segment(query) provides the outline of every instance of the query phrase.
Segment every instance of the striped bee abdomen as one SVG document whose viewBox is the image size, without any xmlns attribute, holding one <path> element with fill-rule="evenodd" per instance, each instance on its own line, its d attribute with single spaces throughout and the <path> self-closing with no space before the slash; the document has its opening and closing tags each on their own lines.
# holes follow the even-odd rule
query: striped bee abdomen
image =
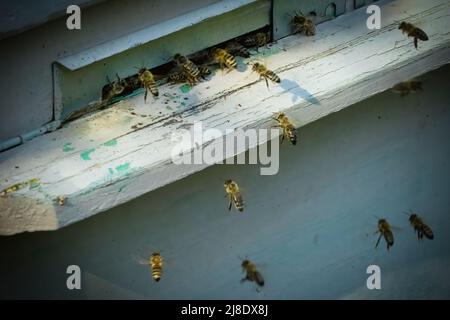
<svg viewBox="0 0 450 320">
<path fill-rule="evenodd" d="M 394 238 L 393 234 L 390 230 L 386 230 L 383 234 L 384 237 L 386 242 L 387 242 L 387 246 L 389 250 L 389 247 L 393 246 L 394 242 Z"/>
<path fill-rule="evenodd" d="M 237 209 L 241 212 L 244 210 L 244 204 L 243 199 L 240 193 L 237 193 L 233 195 L 233 201 L 236 208 Z"/>
<path fill-rule="evenodd" d="M 266 77 L 272 81 L 278 83 L 282 82 L 281 81 L 278 75 L 272 71 L 271 70 L 267 70 L 267 72 L 265 74 Z"/>
<path fill-rule="evenodd" d="M 288 125 L 285 130 L 285 135 L 289 138 L 290 142 L 294 145 L 296 145 L 297 141 L 297 136 L 295 127 L 292 125 Z"/>
<path fill-rule="evenodd" d="M 214 50 L 213 56 L 215 61 L 220 64 L 220 67 L 225 66 L 230 69 L 237 67 L 237 63 L 233 55 L 232 55 L 225 50 L 223 49 L 218 48 Z"/>
<path fill-rule="evenodd" d="M 410 222 L 413 227 L 415 232 L 416 232 L 419 239 L 423 239 L 424 234 L 426 238 L 431 239 L 429 240 L 434 239 L 434 235 L 432 229 L 426 224 L 423 221 L 417 214 L 412 213 L 409 218 Z"/>
<path fill-rule="evenodd" d="M 160 281 L 162 274 L 163 260 L 160 254 L 158 253 L 153 253 L 150 259 L 150 261 L 152 272 L 152 276 L 155 281 Z"/>
</svg>

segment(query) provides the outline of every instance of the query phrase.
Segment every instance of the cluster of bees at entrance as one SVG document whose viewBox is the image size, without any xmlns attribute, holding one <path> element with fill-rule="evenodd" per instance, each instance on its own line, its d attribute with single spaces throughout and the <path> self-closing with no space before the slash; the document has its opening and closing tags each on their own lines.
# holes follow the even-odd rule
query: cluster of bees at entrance
<svg viewBox="0 0 450 320">
<path fill-rule="evenodd" d="M 149 69 L 144 67 L 139 69 L 138 73 L 125 79 L 121 79 L 116 73 L 117 81 L 112 81 L 107 77 L 108 84 L 103 87 L 102 92 L 102 102 L 109 102 L 114 98 L 120 96 L 125 96 L 140 88 L 144 88 L 144 102 L 147 101 L 149 91 L 155 99 L 159 96 L 158 81 L 165 78 L 170 83 L 186 83 L 191 87 L 204 80 L 211 74 L 210 66 L 217 65 L 223 70 L 226 69 L 230 71 L 234 69 L 238 66 L 235 56 L 240 56 L 246 58 L 250 56 L 248 48 L 258 48 L 267 45 L 270 41 L 270 33 L 266 31 L 251 34 L 228 42 L 222 47 L 215 47 L 211 49 L 201 51 L 191 58 L 185 56 L 178 53 L 174 55 L 171 64 L 173 66 L 169 72 L 164 75 L 153 73 Z M 267 69 L 265 65 L 259 62 L 254 62 L 252 65 L 252 71 L 258 73 L 266 82 L 268 87 L 268 79 L 279 84 L 280 78 L 272 71 Z"/>
<path fill-rule="evenodd" d="M 178 71 L 167 76 L 170 82 L 187 82 L 191 87 L 212 72 L 206 67 L 197 65 L 186 57 L 176 53 L 174 60 L 179 67 Z M 239 44 L 231 43 L 235 50 L 215 48 L 211 51 L 212 60 L 223 68 L 231 70 L 237 66 L 233 51 L 247 54 Z M 238 184 L 235 180 L 228 179 L 224 183 L 225 194 L 229 201 L 228 206 L 230 212 L 233 207 L 240 213 L 244 213 L 244 199 Z M 314 36 L 316 32 L 315 25 L 312 18 L 296 12 L 291 21 L 293 33 L 303 33 L 307 36 Z M 405 212 L 413 229 L 419 240 L 426 238 L 432 240 L 434 235 L 432 230 L 416 212 Z M 282 129 L 281 144 L 286 139 L 294 146 L 297 142 L 297 135 L 296 128 L 285 114 L 279 113 L 274 119 Z M 394 245 L 394 229 L 385 218 L 378 218 L 377 231 L 373 234 L 379 234 L 375 247 L 379 245 L 381 238 L 385 240 L 388 251 Z M 243 259 L 241 265 L 245 276 L 240 282 L 249 281 L 256 283 L 259 287 L 263 287 L 266 282 L 254 263 L 247 259 Z M 154 252 L 149 259 L 139 259 L 141 264 L 150 265 L 153 279 L 158 282 L 162 279 L 163 265 L 163 258 L 159 252 Z M 428 37 L 424 31 L 407 22 L 402 22 L 398 29 L 414 39 L 414 47 L 418 49 L 418 40 L 427 41 Z M 153 75 L 149 70 L 144 68 L 139 71 L 138 77 L 146 91 L 144 98 L 145 100 L 148 90 L 155 96 L 158 96 L 158 90 Z M 412 80 L 397 84 L 391 89 L 403 96 L 411 92 L 421 91 L 422 87 L 419 81 Z M 265 81 L 268 88 L 268 79 L 278 84 L 281 80 L 277 74 L 259 63 L 253 63 L 252 70 L 258 73 Z M 257 33 L 245 39 L 242 43 L 246 46 L 258 47 L 263 46 L 269 42 L 269 33 Z"/>
</svg>

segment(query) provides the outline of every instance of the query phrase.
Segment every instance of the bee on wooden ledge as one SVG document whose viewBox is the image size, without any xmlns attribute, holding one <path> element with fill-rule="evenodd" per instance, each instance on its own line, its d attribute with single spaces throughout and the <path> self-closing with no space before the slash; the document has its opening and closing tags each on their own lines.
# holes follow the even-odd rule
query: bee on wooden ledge
<svg viewBox="0 0 450 320">
<path fill-rule="evenodd" d="M 311 18 L 306 16 L 300 11 L 298 12 L 294 12 L 294 16 L 292 16 L 291 23 L 294 35 L 296 33 L 302 33 L 304 32 L 306 36 L 313 36 L 317 33 L 316 32 L 315 24 Z"/>
<path fill-rule="evenodd" d="M 270 42 L 270 33 L 268 32 L 257 32 L 259 33 L 249 35 L 245 37 L 241 40 L 241 43 L 246 47 L 256 47 L 257 51 L 261 47 L 265 46 L 266 45 Z"/>
<path fill-rule="evenodd" d="M 141 84 L 145 89 L 144 100 L 146 103 L 148 91 L 150 91 L 155 98 L 159 96 L 159 92 L 157 84 L 156 84 L 154 76 L 151 71 L 146 68 L 141 68 L 138 73 L 138 78 Z"/>
<path fill-rule="evenodd" d="M 174 55 L 174 59 L 175 63 L 182 69 L 182 74 L 183 72 L 185 76 L 188 83 L 191 87 L 198 83 L 200 81 L 201 75 L 198 66 L 186 57 L 178 53 Z"/>
<path fill-rule="evenodd" d="M 259 75 L 259 76 L 265 80 L 267 88 L 269 88 L 269 86 L 268 79 L 276 83 L 280 83 L 281 81 L 280 77 L 274 72 L 273 71 L 268 69 L 264 64 L 258 62 L 254 62 L 252 67 L 252 71 L 256 71 Z"/>
<path fill-rule="evenodd" d="M 237 63 L 233 55 L 232 55 L 225 50 L 220 48 L 217 48 L 213 50 L 212 56 L 215 62 L 219 64 L 220 68 L 222 69 L 225 67 L 229 69 L 229 70 L 233 69 L 237 67 Z"/>
<path fill-rule="evenodd" d="M 410 23 L 405 22 L 401 22 L 398 29 L 403 31 L 402 32 L 402 33 L 406 33 L 408 37 L 413 37 L 414 39 L 414 45 L 417 50 L 418 48 L 418 40 L 427 41 L 429 40 L 428 35 L 421 29 Z"/>
</svg>

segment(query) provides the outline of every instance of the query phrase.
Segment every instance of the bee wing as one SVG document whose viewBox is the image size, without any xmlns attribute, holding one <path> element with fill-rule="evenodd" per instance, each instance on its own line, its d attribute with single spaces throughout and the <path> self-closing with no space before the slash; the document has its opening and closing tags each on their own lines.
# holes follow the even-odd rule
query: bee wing
<svg viewBox="0 0 450 320">
<path fill-rule="evenodd" d="M 416 36 L 421 40 L 426 41 L 428 40 L 428 36 L 427 35 L 422 29 L 418 28 L 416 28 L 415 33 Z"/>
<path fill-rule="evenodd" d="M 143 257 L 136 255 L 132 255 L 134 261 L 141 265 L 149 265 L 149 259 L 144 259 Z"/>
</svg>

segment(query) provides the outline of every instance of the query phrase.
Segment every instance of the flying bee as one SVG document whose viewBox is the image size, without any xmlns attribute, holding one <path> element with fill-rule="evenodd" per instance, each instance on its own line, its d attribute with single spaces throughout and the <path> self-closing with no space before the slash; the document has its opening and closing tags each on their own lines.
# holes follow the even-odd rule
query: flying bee
<svg viewBox="0 0 450 320">
<path fill-rule="evenodd" d="M 191 61 L 186 57 L 180 54 L 176 54 L 174 57 L 175 62 L 180 66 L 181 66 L 186 76 L 186 78 L 190 86 L 192 86 L 196 84 L 199 80 L 200 76 L 200 71 L 198 67 Z"/>
<path fill-rule="evenodd" d="M 262 287 L 263 285 L 264 287 L 264 280 L 262 276 L 258 270 L 256 268 L 255 264 L 247 259 L 243 260 L 241 265 L 246 275 L 242 280 L 241 278 L 241 283 L 248 280 L 249 281 L 253 281 L 258 285 Z"/>
<path fill-rule="evenodd" d="M 410 92 L 414 92 L 423 91 L 422 84 L 422 82 L 414 80 L 409 80 L 411 81 L 407 81 L 399 83 L 393 86 L 392 89 L 393 92 L 401 94 L 402 97 L 409 94 Z"/>
<path fill-rule="evenodd" d="M 302 12 L 300 11 L 298 12 L 294 12 L 294 15 L 291 20 L 291 24 L 293 28 L 293 33 L 301 33 L 305 32 L 306 36 L 314 36 L 316 32 L 315 24 L 314 23 L 311 18 L 304 16 Z"/>
<path fill-rule="evenodd" d="M 297 141 L 297 133 L 295 127 L 284 113 L 279 113 L 275 118 L 279 125 L 279 127 L 281 127 L 283 131 L 283 133 L 281 137 L 281 143 L 283 142 L 284 138 L 287 138 L 294 145 L 296 145 Z"/>
<path fill-rule="evenodd" d="M 152 271 L 152 276 L 155 281 L 160 281 L 162 274 L 163 263 L 163 259 L 160 253 L 153 253 L 150 258 L 150 264 Z"/>
<path fill-rule="evenodd" d="M 402 32 L 402 33 L 406 33 L 408 37 L 413 37 L 414 39 L 414 45 L 417 50 L 418 48 L 418 40 L 426 41 L 430 40 L 429 39 L 426 33 L 421 29 L 417 27 L 410 23 L 405 22 L 401 22 L 398 29 L 403 31 Z"/>
<path fill-rule="evenodd" d="M 57 197 L 56 200 L 60 206 L 64 206 L 65 204 L 66 198 L 65 196 L 61 196 L 61 195 Z"/>
<path fill-rule="evenodd" d="M 213 52 L 213 58 L 216 63 L 219 63 L 221 70 L 224 66 L 228 68 L 229 69 L 233 69 L 237 67 L 237 63 L 233 55 L 232 55 L 225 50 L 220 48 L 216 48 Z"/>
<path fill-rule="evenodd" d="M 40 184 L 40 180 L 36 178 L 34 178 L 27 181 L 18 183 L 17 183 L 4 189 L 0 192 L 0 196 L 4 197 L 11 193 L 15 192 L 28 186 L 30 187 L 30 188 L 39 184 Z"/>
<path fill-rule="evenodd" d="M 423 221 L 418 215 L 412 212 L 410 213 L 405 212 L 405 214 L 409 215 L 409 220 L 412 226 L 417 234 L 419 240 L 421 240 L 425 234 L 425 237 L 431 240 L 434 239 L 434 235 L 432 229 L 426 224 Z"/>
<path fill-rule="evenodd" d="M 232 206 L 233 202 L 235 207 L 235 208 L 241 212 L 243 212 L 244 208 L 244 205 L 242 196 L 240 192 L 240 190 L 237 183 L 230 179 L 225 181 L 224 185 L 226 193 L 226 196 L 229 196 L 230 201 L 229 206 L 229 210 L 231 210 Z"/>
<path fill-rule="evenodd" d="M 159 93 L 158 87 L 155 81 L 154 76 L 147 68 L 141 68 L 138 73 L 138 78 L 141 84 L 145 89 L 144 102 L 146 102 L 148 91 L 150 91 L 154 97 L 158 97 Z"/>
<path fill-rule="evenodd" d="M 134 256 L 134 259 L 140 264 L 149 266 L 151 269 L 151 274 L 154 281 L 159 282 L 161 279 L 162 275 L 163 263 L 163 259 L 160 253 L 158 252 L 154 252 L 149 258 L 145 259 L 139 256 Z"/>
<path fill-rule="evenodd" d="M 104 101 L 108 101 L 117 96 L 121 94 L 125 89 L 126 85 L 126 81 L 120 78 L 118 74 L 116 74 L 118 80 L 113 82 L 112 83 L 108 76 L 107 77 L 108 85 L 104 86 L 102 90 L 102 100 Z"/>
<path fill-rule="evenodd" d="M 173 83 L 182 82 L 186 82 L 187 80 L 187 76 L 185 72 L 183 71 L 179 72 L 173 73 L 168 76 L 168 81 Z M 199 67 L 200 75 L 203 79 L 206 79 L 206 76 L 210 75 L 211 73 L 210 69 L 207 67 Z"/>
<path fill-rule="evenodd" d="M 393 247 L 394 242 L 394 238 L 391 226 L 389 224 L 386 219 L 379 219 L 378 224 L 378 230 L 374 233 L 380 233 L 380 235 L 378 239 L 375 247 L 377 248 L 381 239 L 382 235 L 383 236 L 387 244 L 387 249 L 389 250 L 392 245 Z"/>
<path fill-rule="evenodd" d="M 258 48 L 264 46 L 268 43 L 270 42 L 270 36 L 269 32 L 258 32 L 258 33 L 251 35 L 250 35 L 243 40 L 243 42 L 244 46 L 249 47 L 256 47 Z"/>
<path fill-rule="evenodd" d="M 281 81 L 278 75 L 274 72 L 266 68 L 267 67 L 262 64 L 257 62 L 253 64 L 252 69 L 252 70 L 257 72 L 260 76 L 260 78 L 264 78 L 266 82 L 267 88 L 269 88 L 268 79 L 276 83 L 280 83 Z"/>
</svg>

